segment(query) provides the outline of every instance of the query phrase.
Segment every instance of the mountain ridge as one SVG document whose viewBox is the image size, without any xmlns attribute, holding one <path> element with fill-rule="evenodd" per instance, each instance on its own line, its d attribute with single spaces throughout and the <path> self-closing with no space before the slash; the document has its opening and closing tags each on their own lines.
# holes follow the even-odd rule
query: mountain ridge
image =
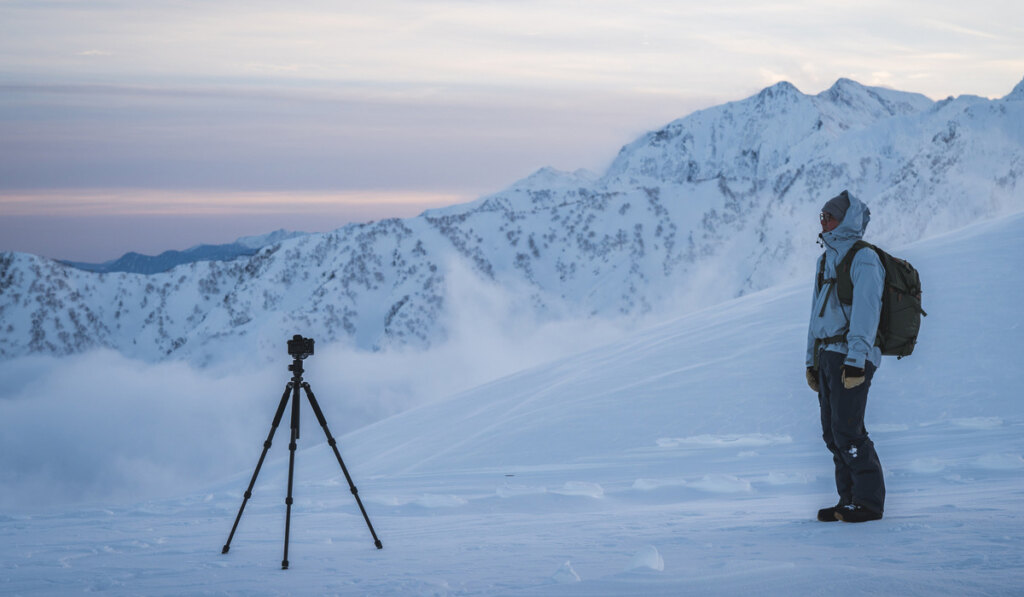
<svg viewBox="0 0 1024 597">
<path fill-rule="evenodd" d="M 869 87 L 841 79 L 829 89 L 812 97 L 783 82 L 745 99 L 695 112 L 626 144 L 603 175 L 542 169 L 509 187 L 466 204 L 427 211 L 415 218 L 382 220 L 285 241 L 233 262 L 197 262 L 139 280 L 124 274 L 87 274 L 45 260 L 16 254 L 0 254 L 0 359 L 26 353 L 68 354 L 103 345 L 149 361 L 180 357 L 204 364 L 247 349 L 275 355 L 281 338 L 300 333 L 372 350 L 397 346 L 426 347 L 444 339 L 454 293 L 449 274 L 458 262 L 486 283 L 509 289 L 514 304 L 541 319 L 563 317 L 638 317 L 665 309 L 685 309 L 707 305 L 794 279 L 815 259 L 816 214 L 825 200 L 846 188 L 869 204 L 873 214 L 868 240 L 892 248 L 993 215 L 1024 209 L 1024 105 L 1009 98 L 989 100 L 964 96 L 935 103 L 918 94 Z"/>
<path fill-rule="evenodd" d="M 1003 100 L 1024 100 L 1024 78 L 1014 88 L 1008 95 L 1004 96 Z"/>
<path fill-rule="evenodd" d="M 293 232 L 280 229 L 267 234 L 242 237 L 231 243 L 214 245 L 204 244 L 197 245 L 184 250 L 167 250 L 155 256 L 146 255 L 131 251 L 116 259 L 101 263 L 93 263 L 58 260 L 63 264 L 94 273 L 106 273 L 119 272 L 143 274 L 147 275 L 164 272 L 186 263 L 201 261 L 228 261 L 242 257 L 252 256 L 262 247 L 305 234 L 301 232 Z"/>
</svg>

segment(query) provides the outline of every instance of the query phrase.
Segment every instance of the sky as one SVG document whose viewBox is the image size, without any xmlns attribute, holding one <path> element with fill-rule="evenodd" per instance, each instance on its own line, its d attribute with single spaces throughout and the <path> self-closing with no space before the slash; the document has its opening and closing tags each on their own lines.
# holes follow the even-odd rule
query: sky
<svg viewBox="0 0 1024 597">
<path fill-rule="evenodd" d="M 0 248 L 82 261 L 105 261 L 131 250 L 152 254 L 279 229 L 324 231 L 371 218 L 413 216 L 427 208 L 466 201 L 502 189 L 542 167 L 604 171 L 621 146 L 645 132 L 702 108 L 746 97 L 783 79 L 807 93 L 819 93 L 841 77 L 941 98 L 953 95 L 1004 96 L 1024 77 L 1024 6 L 1014 1 L 940 2 L 717 2 L 574 0 L 517 1 L 417 0 L 267 2 L 263 0 L 150 1 L 0 0 Z"/>
</svg>

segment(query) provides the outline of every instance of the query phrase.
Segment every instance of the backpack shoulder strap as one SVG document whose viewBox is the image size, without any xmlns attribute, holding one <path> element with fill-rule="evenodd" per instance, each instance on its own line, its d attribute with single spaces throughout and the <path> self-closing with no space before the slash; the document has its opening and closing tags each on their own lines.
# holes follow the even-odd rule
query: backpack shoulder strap
<svg viewBox="0 0 1024 597">
<path fill-rule="evenodd" d="M 840 266 L 847 271 L 851 270 L 853 260 L 856 254 L 863 248 L 871 248 L 877 252 L 879 248 L 863 240 L 857 240 L 851 247 L 844 257 L 840 264 Z"/>
<path fill-rule="evenodd" d="M 852 304 L 853 296 L 852 267 L 852 263 L 857 253 L 864 248 L 871 248 L 877 253 L 878 249 L 872 244 L 862 240 L 858 240 L 851 247 L 837 266 L 836 270 L 837 286 L 837 293 L 842 304 Z"/>
<path fill-rule="evenodd" d="M 817 278 L 816 288 L 819 293 L 825 282 L 824 278 L 825 262 L 825 253 L 822 253 L 818 263 Z"/>
</svg>

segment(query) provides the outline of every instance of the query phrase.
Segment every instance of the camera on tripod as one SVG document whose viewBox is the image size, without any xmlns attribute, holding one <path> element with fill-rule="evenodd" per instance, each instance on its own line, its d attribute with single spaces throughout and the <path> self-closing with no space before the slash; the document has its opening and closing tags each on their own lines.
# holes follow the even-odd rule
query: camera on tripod
<svg viewBox="0 0 1024 597">
<path fill-rule="evenodd" d="M 290 427 L 291 435 L 286 505 L 283 569 L 288 569 L 289 565 L 288 554 L 291 517 L 295 454 L 300 433 L 299 427 L 300 415 L 300 389 L 304 391 L 316 417 L 320 424 L 349 485 L 350 492 L 354 497 L 372 536 L 376 549 L 382 549 L 382 543 L 377 536 L 359 496 L 358 491 L 342 459 L 337 442 L 328 428 L 326 419 L 308 383 L 301 378 L 304 372 L 301 361 L 314 354 L 314 340 L 297 334 L 287 342 L 288 352 L 295 360 L 287 369 L 293 372 L 292 380 L 287 383 L 272 423 L 270 431 L 263 445 L 263 449 L 249 484 L 227 540 L 222 549 L 222 554 L 227 554 L 247 503 L 251 497 L 257 478 L 262 467 L 275 434 L 289 401 L 292 407 Z"/>
<path fill-rule="evenodd" d="M 289 355 L 300 360 L 304 359 L 314 354 L 314 340 L 311 338 L 305 338 L 297 334 L 292 337 L 294 338 L 287 342 L 288 350 Z"/>
</svg>

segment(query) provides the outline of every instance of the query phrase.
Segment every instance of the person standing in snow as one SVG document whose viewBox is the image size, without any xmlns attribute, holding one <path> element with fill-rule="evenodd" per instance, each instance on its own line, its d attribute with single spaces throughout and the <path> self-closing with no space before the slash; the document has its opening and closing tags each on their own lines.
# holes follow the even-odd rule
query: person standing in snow
<svg viewBox="0 0 1024 597">
<path fill-rule="evenodd" d="M 881 350 L 874 345 L 880 317 L 885 271 L 877 254 L 869 247 L 860 249 L 853 258 L 850 274 L 853 285 L 852 305 L 841 304 L 836 291 L 837 267 L 856 241 L 860 240 L 870 219 L 869 207 L 845 191 L 825 203 L 820 214 L 822 231 L 819 237 L 826 250 L 819 260 L 807 341 L 806 368 L 807 384 L 818 394 L 824 442 L 833 456 L 839 503 L 818 512 L 818 521 L 864 522 L 883 518 L 885 490 L 882 468 L 873 444 L 863 424 L 868 393 L 874 373 L 881 360 Z"/>
</svg>

